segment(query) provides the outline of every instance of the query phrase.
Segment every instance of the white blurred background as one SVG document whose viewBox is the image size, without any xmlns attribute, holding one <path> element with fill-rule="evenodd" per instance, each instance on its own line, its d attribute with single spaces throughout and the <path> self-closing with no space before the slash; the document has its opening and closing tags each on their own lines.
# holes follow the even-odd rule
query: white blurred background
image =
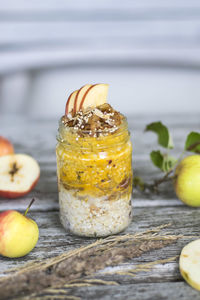
<svg viewBox="0 0 200 300">
<path fill-rule="evenodd" d="M 101 82 L 110 84 L 109 101 L 115 108 L 126 114 L 181 114 L 200 113 L 200 0 L 194 0 L 93 0 L 50 0 L 46 1 L 8 0 L 0 2 L 0 116 L 10 114 L 24 115 L 37 117 L 48 118 L 61 116 L 64 112 L 65 103 L 68 96 L 72 91 L 87 83 L 96 83 Z"/>
</svg>

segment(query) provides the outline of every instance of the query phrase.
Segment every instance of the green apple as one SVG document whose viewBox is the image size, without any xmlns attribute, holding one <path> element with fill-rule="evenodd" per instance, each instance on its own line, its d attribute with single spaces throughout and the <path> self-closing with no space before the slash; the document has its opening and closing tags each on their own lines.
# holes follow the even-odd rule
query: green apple
<svg viewBox="0 0 200 300">
<path fill-rule="evenodd" d="M 177 197 L 181 200 L 186 204 L 190 206 L 196 207 L 200 207 L 200 155 L 192 155 L 183 159 L 178 165 L 175 171 L 175 173 L 174 186 Z"/>
<path fill-rule="evenodd" d="M 179 266 L 180 272 L 183 277 L 189 285 L 198 290 L 200 290 L 200 239 L 191 242 L 183 248 L 180 257 L 179 262 Z"/>
<path fill-rule="evenodd" d="M 33 202 L 33 200 L 26 211 L 24 215 L 14 210 L 10 210 L 0 213 L 0 255 L 11 258 L 15 258 L 24 256 L 30 252 L 34 248 L 37 243 L 39 235 L 39 230 L 36 222 L 26 216 L 28 210 Z"/>
</svg>

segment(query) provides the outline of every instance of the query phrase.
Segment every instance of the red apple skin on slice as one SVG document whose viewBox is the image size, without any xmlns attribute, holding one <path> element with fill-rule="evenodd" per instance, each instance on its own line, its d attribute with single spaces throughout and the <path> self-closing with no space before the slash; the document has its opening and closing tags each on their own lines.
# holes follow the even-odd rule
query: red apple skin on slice
<svg viewBox="0 0 200 300">
<path fill-rule="evenodd" d="M 29 193 L 37 184 L 39 180 L 39 176 L 32 185 L 28 191 L 21 193 L 23 192 L 19 192 L 5 191 L 0 191 L 0 197 L 9 199 L 13 199 L 22 197 Z"/>
<path fill-rule="evenodd" d="M 88 108 L 89 107 L 94 108 L 102 104 L 107 103 L 107 97 L 109 84 L 96 84 L 92 86 L 86 91 L 86 92 L 82 100 L 80 105 L 80 109 L 84 110 Z"/>
<path fill-rule="evenodd" d="M 74 106 L 74 102 L 77 94 L 79 90 L 75 90 L 77 91 L 72 92 L 69 97 L 66 104 L 65 112 L 66 116 L 68 114 L 73 110 Z"/>
<path fill-rule="evenodd" d="M 78 112 L 80 109 L 80 105 L 83 98 L 88 89 L 92 86 L 91 84 L 87 84 L 85 85 L 79 89 L 78 93 L 76 95 L 74 103 L 74 107 L 73 109 L 74 113 Z"/>
<path fill-rule="evenodd" d="M 9 199 L 21 197 L 27 194 L 34 188 L 38 181 L 40 176 L 40 168 L 38 164 L 35 159 L 28 155 L 22 154 L 16 154 L 12 155 L 7 155 L 0 158 L 0 197 L 8 198 Z"/>
</svg>

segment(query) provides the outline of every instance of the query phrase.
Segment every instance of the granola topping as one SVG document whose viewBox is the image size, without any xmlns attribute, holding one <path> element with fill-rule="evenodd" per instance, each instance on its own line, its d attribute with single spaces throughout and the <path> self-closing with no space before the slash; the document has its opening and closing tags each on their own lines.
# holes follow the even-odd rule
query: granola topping
<svg viewBox="0 0 200 300">
<path fill-rule="evenodd" d="M 74 115 L 70 113 L 62 117 L 62 123 L 67 127 L 73 127 L 77 132 L 79 136 L 83 136 L 87 135 L 97 137 L 100 135 L 106 135 L 114 133 L 118 129 L 124 118 L 124 116 L 112 108 L 109 104 L 105 103 L 93 109 L 89 108 L 85 111 L 80 110 Z"/>
</svg>

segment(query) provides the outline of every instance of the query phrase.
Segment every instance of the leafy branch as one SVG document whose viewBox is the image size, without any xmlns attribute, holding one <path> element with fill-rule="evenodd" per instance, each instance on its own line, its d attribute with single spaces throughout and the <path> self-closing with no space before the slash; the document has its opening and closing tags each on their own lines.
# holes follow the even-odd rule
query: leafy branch
<svg viewBox="0 0 200 300">
<path fill-rule="evenodd" d="M 145 132 L 151 131 L 157 134 L 158 138 L 158 144 L 167 150 L 166 152 L 162 152 L 159 150 L 153 150 L 150 154 L 150 158 L 153 164 L 165 174 L 161 178 L 156 180 L 152 184 L 144 183 L 141 177 L 136 176 L 133 181 L 134 187 L 139 187 L 141 191 L 149 190 L 153 192 L 158 192 L 158 186 L 164 182 L 174 180 L 176 176 L 174 172 L 177 165 L 186 151 L 192 152 L 200 155 L 200 133 L 196 132 L 190 132 L 187 137 L 185 143 L 184 149 L 180 156 L 176 158 L 170 155 L 170 152 L 174 147 L 172 136 L 167 127 L 159 121 L 160 122 L 154 122 L 146 126 Z"/>
</svg>

